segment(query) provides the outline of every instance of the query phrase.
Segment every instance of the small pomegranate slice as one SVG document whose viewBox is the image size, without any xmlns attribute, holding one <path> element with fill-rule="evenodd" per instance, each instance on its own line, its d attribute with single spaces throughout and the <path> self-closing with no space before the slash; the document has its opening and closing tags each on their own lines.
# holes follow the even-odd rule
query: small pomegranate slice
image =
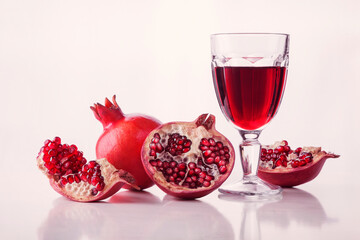
<svg viewBox="0 0 360 240">
<path fill-rule="evenodd" d="M 291 187 L 306 183 L 317 177 L 321 170 L 325 162 L 329 158 L 337 158 L 340 156 L 335 154 L 326 152 L 321 150 L 321 147 L 300 147 L 292 150 L 287 141 L 283 140 L 270 146 L 262 146 L 258 175 L 262 179 L 270 183 L 284 187 Z"/>
<path fill-rule="evenodd" d="M 234 150 L 229 140 L 215 129 L 215 116 L 208 114 L 203 114 L 197 118 L 194 122 L 172 122 L 164 124 L 152 131 L 145 140 L 142 149 L 142 159 L 145 170 L 149 176 L 164 192 L 177 197 L 187 199 L 199 198 L 208 194 L 217 188 L 227 179 L 233 168 L 234 162 Z"/>
<path fill-rule="evenodd" d="M 118 191 L 124 184 L 128 184 L 135 188 L 138 188 L 133 184 L 135 181 L 131 174 L 122 170 L 118 170 L 105 159 L 101 159 L 87 162 L 87 160 L 83 157 L 83 153 L 77 149 L 76 145 L 61 144 L 61 140 L 59 137 L 55 137 L 53 141 L 49 140 L 46 140 L 37 157 L 37 164 L 39 168 L 48 178 L 53 189 L 62 195 L 72 200 L 82 202 L 88 202 L 101 200 L 109 197 Z"/>
</svg>

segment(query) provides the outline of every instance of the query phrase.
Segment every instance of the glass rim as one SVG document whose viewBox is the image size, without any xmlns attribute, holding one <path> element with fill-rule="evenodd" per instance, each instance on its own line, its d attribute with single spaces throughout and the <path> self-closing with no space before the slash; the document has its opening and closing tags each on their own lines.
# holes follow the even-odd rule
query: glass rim
<svg viewBox="0 0 360 240">
<path fill-rule="evenodd" d="M 255 35 L 253 36 L 260 35 L 267 35 L 280 36 L 284 36 L 289 37 L 290 35 L 291 34 L 284 33 L 280 33 L 262 32 L 230 32 L 228 33 L 215 33 L 210 35 L 211 37 L 216 36 L 222 36 L 233 35 L 237 35 L 242 36 L 240 35 L 248 36 Z"/>
</svg>

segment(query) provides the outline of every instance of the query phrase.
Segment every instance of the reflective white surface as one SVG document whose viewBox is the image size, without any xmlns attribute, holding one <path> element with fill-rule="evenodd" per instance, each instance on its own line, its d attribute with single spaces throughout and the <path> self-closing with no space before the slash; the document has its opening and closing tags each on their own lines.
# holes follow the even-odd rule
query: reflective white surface
<svg viewBox="0 0 360 240">
<path fill-rule="evenodd" d="M 93 203 L 81 203 L 70 201 L 60 196 L 47 186 L 40 179 L 38 192 L 26 191 L 2 200 L 0 208 L 1 231 L 0 239 L 152 239 L 156 240 L 164 239 L 277 239 L 357 239 L 360 233 L 359 224 L 359 185 L 344 186 L 335 189 L 330 185 L 309 184 L 301 188 L 284 189 L 282 196 L 273 199 L 254 201 L 247 201 L 235 196 L 221 194 L 216 191 L 200 200 L 180 200 L 164 194 L 155 186 L 144 192 L 134 192 L 122 190 L 105 201 Z M 8 184 L 5 192 L 12 192 Z"/>
</svg>

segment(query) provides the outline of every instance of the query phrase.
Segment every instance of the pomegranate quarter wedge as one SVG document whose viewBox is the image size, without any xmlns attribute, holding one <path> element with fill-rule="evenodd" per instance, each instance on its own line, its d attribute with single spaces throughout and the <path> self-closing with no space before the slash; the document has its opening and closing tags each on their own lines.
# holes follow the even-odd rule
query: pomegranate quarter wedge
<svg viewBox="0 0 360 240">
<path fill-rule="evenodd" d="M 50 184 L 54 190 L 71 200 L 82 202 L 88 202 L 101 200 L 109 197 L 116 193 L 125 183 L 135 188 L 138 188 L 133 184 L 135 181 L 131 174 L 122 170 L 118 170 L 105 159 L 101 159 L 87 162 L 87 160 L 83 157 L 83 153 L 77 149 L 76 145 L 61 144 L 61 140 L 59 137 L 55 137 L 53 141 L 49 140 L 46 140 L 37 157 L 37 164 L 40 170 L 49 178 Z"/>
<path fill-rule="evenodd" d="M 142 148 L 142 159 L 144 167 L 148 175 L 155 183 L 160 188 L 165 192 L 176 197 L 187 199 L 199 198 L 208 194 L 216 189 L 227 179 L 233 168 L 235 155 L 233 147 L 227 138 L 225 137 L 215 129 L 215 117 L 210 114 L 203 114 L 192 122 L 172 122 L 164 124 L 152 131 L 146 138 Z"/>
<path fill-rule="evenodd" d="M 284 187 L 291 187 L 306 183 L 318 176 L 325 162 L 329 158 L 337 158 L 340 156 L 335 154 L 326 152 L 321 150 L 321 147 L 300 147 L 293 150 L 289 146 L 287 141 L 283 140 L 270 146 L 262 146 L 258 175 L 262 179 L 270 183 Z"/>
</svg>

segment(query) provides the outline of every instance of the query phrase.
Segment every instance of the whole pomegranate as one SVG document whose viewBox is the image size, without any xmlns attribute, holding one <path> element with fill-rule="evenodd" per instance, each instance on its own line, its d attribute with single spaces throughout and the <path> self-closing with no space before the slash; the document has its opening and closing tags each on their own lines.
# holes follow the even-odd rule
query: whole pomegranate
<svg viewBox="0 0 360 240">
<path fill-rule="evenodd" d="M 169 194 L 180 198 L 189 199 L 198 198 L 206 195 L 218 188 L 229 176 L 233 168 L 235 155 L 233 147 L 228 139 L 215 129 L 215 116 L 208 114 L 203 114 L 197 118 L 194 122 L 172 122 L 164 124 L 152 131 L 145 140 L 142 149 L 142 160 L 146 171 L 152 180 L 165 192 Z"/>
<path fill-rule="evenodd" d="M 113 103 L 106 98 L 105 101 L 105 106 L 98 103 L 91 108 L 96 118 L 102 123 L 104 130 L 102 134 L 99 138 L 96 145 L 96 154 L 97 158 L 105 158 L 118 169 L 124 170 L 130 173 L 135 179 L 135 183 L 140 189 L 144 189 L 150 187 L 154 184 L 150 178 L 147 175 L 143 167 L 141 160 L 141 147 L 147 135 L 155 128 L 159 126 L 161 122 L 154 118 L 149 116 L 138 114 L 131 114 L 125 115 L 117 104 L 115 94 L 113 97 Z"/>
<path fill-rule="evenodd" d="M 83 157 L 83 153 L 77 149 L 75 145 L 62 144 L 60 137 L 55 137 L 53 141 L 49 140 L 46 140 L 37 157 L 37 164 L 40 170 L 49 178 L 50 184 L 55 191 L 72 200 L 82 202 L 88 202 L 101 200 L 110 197 L 115 193 L 125 184 L 127 184 L 137 188 L 137 186 L 132 184 L 136 181 L 128 172 L 122 170 L 118 170 L 105 159 L 101 159 L 87 162 L 87 160 Z"/>
<path fill-rule="evenodd" d="M 313 180 L 320 172 L 327 158 L 337 158 L 340 156 L 338 155 L 326 152 L 321 150 L 321 147 L 299 147 L 294 150 L 289 146 L 287 141 L 283 140 L 270 146 L 262 146 L 260 161 L 258 172 L 258 176 L 262 179 L 270 183 L 284 187 L 293 187 Z"/>
</svg>

